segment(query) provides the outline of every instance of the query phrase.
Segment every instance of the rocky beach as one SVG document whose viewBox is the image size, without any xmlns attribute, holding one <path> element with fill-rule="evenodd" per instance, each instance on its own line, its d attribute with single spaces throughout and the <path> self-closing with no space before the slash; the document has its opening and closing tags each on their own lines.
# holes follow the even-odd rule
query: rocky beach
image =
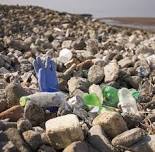
<svg viewBox="0 0 155 152">
<path fill-rule="evenodd" d="M 14 6 L 0 5 L 0 152 L 155 152 L 155 54 L 155 34 L 154 32 L 131 28 L 108 25 L 97 19 L 94 19 L 91 15 L 85 14 L 80 15 L 54 11 L 34 6 Z M 42 104 L 31 103 L 26 106 L 20 103 L 22 97 L 29 96 L 39 91 L 38 76 L 33 66 L 34 62 L 39 55 L 42 59 L 46 56 L 50 57 L 55 63 L 56 67 L 56 73 L 60 90 L 65 96 L 61 98 L 59 93 L 52 97 L 53 102 L 60 103 L 57 111 L 51 112 L 47 111 L 44 106 L 45 98 L 41 98 Z M 130 107 L 130 101 L 136 101 L 134 104 L 136 112 L 125 112 L 126 108 L 121 101 L 125 99 Z M 93 105 L 86 106 L 91 99 L 84 97 L 85 93 L 89 96 L 92 92 L 96 92 L 92 102 L 96 99 L 101 101 L 92 108 Z M 120 98 L 121 88 L 125 88 L 126 94 L 132 89 L 136 94 L 135 96 L 130 94 L 124 98 Z M 113 88 L 112 95 L 106 95 L 99 89 L 107 86 Z M 114 96 L 114 91 L 118 91 L 119 101 Z M 67 57 L 65 58 L 60 58 L 62 50 Z M 112 104 L 114 97 L 115 99 L 114 104 Z M 98 106 L 99 110 L 95 109 Z"/>
</svg>

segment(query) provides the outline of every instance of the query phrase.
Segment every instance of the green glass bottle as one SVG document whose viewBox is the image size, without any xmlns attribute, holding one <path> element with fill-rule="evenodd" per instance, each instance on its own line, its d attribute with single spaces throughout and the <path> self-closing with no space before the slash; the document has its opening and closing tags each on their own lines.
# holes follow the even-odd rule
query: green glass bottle
<svg viewBox="0 0 155 152">
<path fill-rule="evenodd" d="M 104 100 L 103 104 L 109 106 L 113 107 L 117 107 L 117 105 L 119 101 L 118 94 L 118 90 L 116 88 L 109 86 L 104 86 L 102 87 L 102 91 L 104 99 Z"/>
<path fill-rule="evenodd" d="M 82 98 L 83 98 L 84 103 L 87 107 L 91 109 L 91 108 L 98 107 L 100 108 L 102 105 L 101 106 L 101 101 L 100 101 L 98 96 L 94 93 L 89 93 L 91 94 L 85 93 Z"/>
</svg>

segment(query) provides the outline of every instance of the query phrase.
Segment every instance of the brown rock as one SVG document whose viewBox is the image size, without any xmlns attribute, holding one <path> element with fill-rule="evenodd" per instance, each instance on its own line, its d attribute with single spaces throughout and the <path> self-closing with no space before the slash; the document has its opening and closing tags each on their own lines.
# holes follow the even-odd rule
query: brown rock
<svg viewBox="0 0 155 152">
<path fill-rule="evenodd" d="M 5 119 L 9 118 L 11 122 L 12 121 L 16 121 L 23 116 L 23 107 L 16 105 L 18 106 L 14 106 L 9 109 L 8 109 L 5 111 L 0 113 L 0 119 Z"/>
<path fill-rule="evenodd" d="M 7 98 L 8 106 L 11 107 L 15 105 L 19 105 L 19 101 L 20 97 L 28 95 L 28 93 L 18 84 L 14 83 L 10 83 L 5 89 L 6 94 Z"/>
<path fill-rule="evenodd" d="M 123 119 L 121 115 L 119 113 L 110 111 L 109 111 L 102 113 L 97 116 L 93 121 L 93 125 L 101 125 L 101 126 L 105 132 L 110 138 L 114 138 L 116 136 L 120 134 L 128 129 L 126 123 Z"/>
<path fill-rule="evenodd" d="M 112 140 L 112 143 L 114 146 L 119 145 L 127 147 L 131 146 L 139 141 L 143 138 L 145 134 L 144 130 L 143 130 L 140 128 L 135 128 L 124 132 L 117 136 Z"/>
</svg>

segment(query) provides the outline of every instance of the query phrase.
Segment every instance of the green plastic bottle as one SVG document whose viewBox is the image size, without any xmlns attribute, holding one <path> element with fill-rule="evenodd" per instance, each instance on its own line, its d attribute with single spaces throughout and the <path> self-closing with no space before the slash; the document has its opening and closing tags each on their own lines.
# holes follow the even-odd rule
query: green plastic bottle
<svg viewBox="0 0 155 152">
<path fill-rule="evenodd" d="M 104 99 L 104 100 L 103 104 L 109 106 L 113 107 L 117 107 L 117 105 L 119 101 L 118 94 L 118 90 L 116 88 L 109 86 L 103 86 L 102 88 L 102 92 Z"/>
<path fill-rule="evenodd" d="M 84 105 L 88 106 L 87 107 L 91 109 L 91 108 L 98 107 L 100 108 L 102 106 L 101 101 L 100 101 L 98 96 L 94 93 L 89 93 L 91 94 L 85 93 L 82 98 L 83 98 Z"/>
</svg>

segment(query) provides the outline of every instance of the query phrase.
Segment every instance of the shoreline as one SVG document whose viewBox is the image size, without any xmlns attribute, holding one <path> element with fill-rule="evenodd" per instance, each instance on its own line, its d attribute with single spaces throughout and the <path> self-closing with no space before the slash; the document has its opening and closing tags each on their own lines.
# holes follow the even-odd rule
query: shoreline
<svg viewBox="0 0 155 152">
<path fill-rule="evenodd" d="M 141 29 L 150 31 L 155 32 L 155 18 L 151 17 L 145 18 L 147 17 L 104 17 L 106 18 L 101 18 L 99 19 L 109 25 L 116 26 L 127 27 L 137 29 Z"/>
</svg>

